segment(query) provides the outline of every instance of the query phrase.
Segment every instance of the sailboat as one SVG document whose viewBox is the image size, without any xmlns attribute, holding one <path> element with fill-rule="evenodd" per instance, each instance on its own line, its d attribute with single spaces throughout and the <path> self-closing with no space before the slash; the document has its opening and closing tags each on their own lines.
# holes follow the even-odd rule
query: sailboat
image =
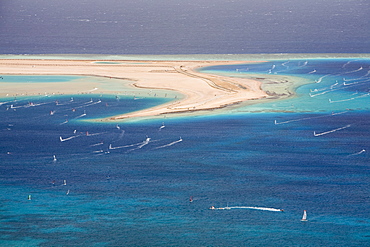
<svg viewBox="0 0 370 247">
<path fill-rule="evenodd" d="M 303 215 L 301 221 L 307 221 L 307 214 L 306 210 L 304 210 Z"/>
</svg>

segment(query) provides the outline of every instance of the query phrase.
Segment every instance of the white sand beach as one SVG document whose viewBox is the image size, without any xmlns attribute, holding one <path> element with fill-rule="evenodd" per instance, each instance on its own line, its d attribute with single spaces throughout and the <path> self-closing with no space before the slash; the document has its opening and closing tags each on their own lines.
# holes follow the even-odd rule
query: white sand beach
<svg viewBox="0 0 370 247">
<path fill-rule="evenodd" d="M 0 64 L 0 69 L 3 75 L 64 75 L 95 76 L 119 79 L 130 81 L 132 87 L 140 88 L 173 90 L 184 95 L 182 99 L 155 107 L 122 115 L 111 117 L 102 121 L 141 117 L 147 117 L 165 114 L 206 110 L 219 108 L 253 99 L 260 99 L 268 96 L 261 88 L 261 82 L 256 80 L 240 78 L 234 78 L 200 73 L 195 70 L 200 67 L 224 64 L 247 63 L 249 61 L 131 61 L 62 60 L 22 59 L 1 59 Z M 97 85 L 91 85 L 85 82 L 81 83 L 65 83 L 32 83 L 32 85 L 3 83 L 0 86 L 0 97 L 12 96 L 24 94 L 31 95 L 43 94 L 47 92 L 55 94 L 76 94 L 94 88 L 100 93 L 110 93 L 108 88 L 101 88 Z M 117 84 L 121 80 L 112 80 Z"/>
</svg>

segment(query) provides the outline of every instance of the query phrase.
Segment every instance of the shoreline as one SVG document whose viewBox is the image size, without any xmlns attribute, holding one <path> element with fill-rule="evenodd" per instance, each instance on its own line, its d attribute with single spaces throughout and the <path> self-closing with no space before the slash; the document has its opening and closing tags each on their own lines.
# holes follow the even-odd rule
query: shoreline
<svg viewBox="0 0 370 247">
<path fill-rule="evenodd" d="M 204 74 L 195 71 L 196 68 L 224 64 L 248 63 L 248 61 L 134 61 L 120 61 L 120 64 L 99 64 L 94 60 L 81 60 L 77 61 L 59 60 L 6 60 L 4 59 L 0 61 L 0 69 L 3 75 L 63 75 L 86 76 L 97 76 L 109 78 L 122 78 L 133 87 L 140 88 L 172 90 L 184 95 L 184 98 L 151 108 L 125 114 L 102 119 L 99 121 L 113 121 L 132 118 L 152 117 L 165 114 L 179 113 L 218 109 L 242 101 L 266 97 L 269 96 L 260 89 L 261 83 L 257 81 L 245 79 L 238 79 L 214 75 Z M 53 90 L 61 94 L 76 94 L 89 88 L 89 82 L 84 83 L 56 83 L 52 84 L 40 83 L 41 85 L 32 84 L 32 87 L 27 87 L 28 94 L 44 94 L 45 90 L 49 91 Z M 3 85 L 4 89 L 0 87 L 0 96 L 16 94 L 18 90 L 27 85 L 9 85 Z M 100 88 L 101 85 L 90 85 L 91 88 L 99 88 L 99 93 L 110 93 L 108 88 Z M 120 83 L 120 79 L 115 79 L 116 83 Z M 7 91 L 6 86 L 13 86 Z M 132 64 L 132 62 L 137 62 L 140 64 Z"/>
<path fill-rule="evenodd" d="M 263 61 L 212 61 L 208 60 L 198 61 L 176 61 L 140 60 L 116 60 L 106 63 L 99 63 L 101 60 L 81 60 L 23 59 L 19 60 L 13 59 L 0 59 L 0 70 L 3 75 L 60 75 L 105 77 L 109 85 L 88 82 L 44 83 L 32 83 L 24 84 L 6 83 L 0 85 L 0 97 L 23 90 L 25 86 L 30 94 L 43 94 L 47 91 L 53 91 L 58 94 L 77 94 L 90 91 L 85 88 L 96 88 L 100 94 L 119 94 L 122 90 L 109 90 L 113 87 L 123 87 L 127 90 L 136 89 L 153 89 L 165 90 L 180 93 L 183 97 L 161 105 L 146 109 L 105 118 L 92 120 L 98 122 L 122 121 L 126 119 L 149 118 L 170 114 L 194 114 L 194 112 L 210 111 L 236 105 L 242 103 L 256 103 L 262 99 L 269 99 L 276 100 L 291 95 L 290 90 L 284 89 L 285 93 L 281 95 L 262 89 L 263 80 L 256 78 L 250 79 L 202 73 L 196 70 L 200 68 L 217 65 L 240 64 L 254 63 Z M 269 78 L 268 81 L 274 81 L 274 78 Z"/>
</svg>

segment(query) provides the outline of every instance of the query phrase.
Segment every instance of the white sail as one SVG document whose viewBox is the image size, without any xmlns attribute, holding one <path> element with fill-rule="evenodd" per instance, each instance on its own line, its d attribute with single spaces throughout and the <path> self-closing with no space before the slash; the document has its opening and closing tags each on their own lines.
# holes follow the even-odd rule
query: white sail
<svg viewBox="0 0 370 247">
<path fill-rule="evenodd" d="M 303 215 L 301 221 L 307 221 L 307 214 L 306 210 L 304 210 Z"/>
</svg>

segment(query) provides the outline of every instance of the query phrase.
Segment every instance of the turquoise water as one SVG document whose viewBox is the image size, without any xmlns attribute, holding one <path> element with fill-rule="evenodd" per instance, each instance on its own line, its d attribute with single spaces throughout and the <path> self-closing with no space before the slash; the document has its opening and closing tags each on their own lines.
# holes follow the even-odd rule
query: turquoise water
<svg viewBox="0 0 370 247">
<path fill-rule="evenodd" d="M 53 83 L 64 82 L 68 82 L 72 80 L 76 80 L 84 77 L 78 76 L 60 76 L 54 75 L 56 76 L 52 76 L 44 75 L 46 76 L 36 75 L 30 75 L 26 77 L 25 76 L 17 75 L 9 75 L 5 76 L 5 82 L 14 83 Z M 4 79 L 1 81 L 4 82 Z"/>
<path fill-rule="evenodd" d="M 285 61 L 272 60 L 268 63 L 212 67 L 208 67 L 204 71 L 249 76 L 265 74 L 298 76 L 313 82 L 297 88 L 297 97 L 239 108 L 213 115 L 165 118 L 133 122 L 97 123 L 82 121 L 146 108 L 166 102 L 171 99 L 149 96 L 136 99 L 131 95 L 95 95 L 41 96 L 33 99 L 34 107 L 29 107 L 27 98 L 21 98 L 1 105 L 0 154 L 0 242 L 2 246 L 264 246 L 365 246 L 369 243 L 370 219 L 368 212 L 369 200 L 369 131 L 370 127 L 369 98 L 369 59 L 310 59 Z M 303 210 L 307 210 L 308 222 L 300 222 Z M 217 208 L 230 206 L 231 210 L 210 210 L 211 205 Z M 262 207 L 267 210 L 256 210 L 245 208 L 232 208 L 237 207 Z M 283 208 L 285 212 L 269 210 Z"/>
</svg>

